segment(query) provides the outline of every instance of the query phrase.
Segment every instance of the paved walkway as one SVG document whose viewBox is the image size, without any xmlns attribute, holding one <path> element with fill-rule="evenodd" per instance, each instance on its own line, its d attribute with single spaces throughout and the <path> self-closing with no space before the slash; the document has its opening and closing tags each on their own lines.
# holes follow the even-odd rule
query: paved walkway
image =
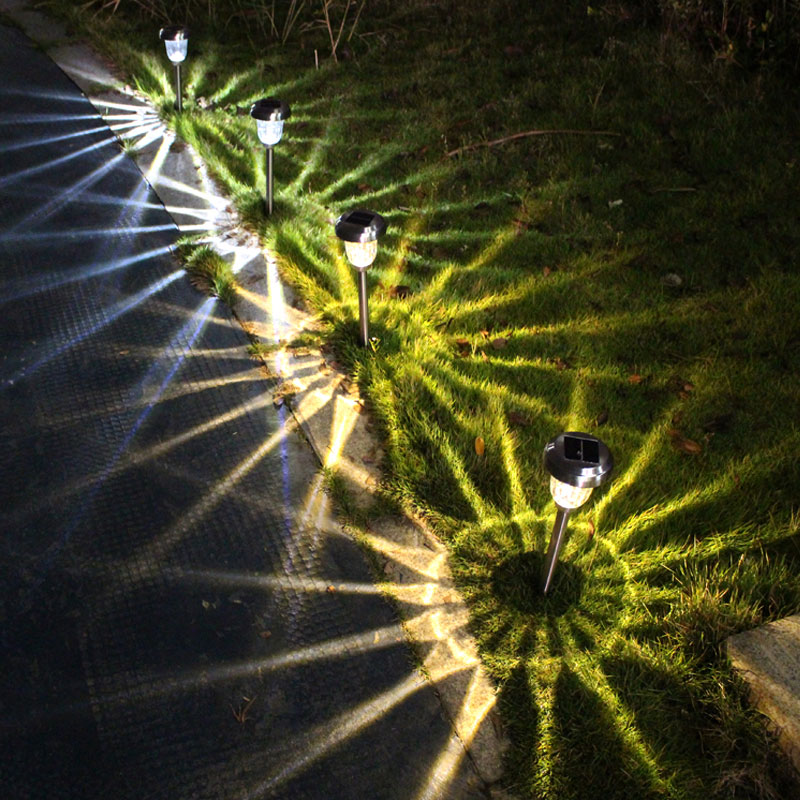
<svg viewBox="0 0 800 800">
<path fill-rule="evenodd" d="M 285 410 L 273 406 L 270 384 L 247 356 L 245 337 L 224 308 L 194 291 L 170 254 L 179 230 L 95 110 L 70 80 L 16 30 L 0 27 L 0 515 L 0 786 L 9 798 L 170 798 L 465 798 L 485 796 L 466 758 L 442 771 L 437 767 L 453 736 L 432 687 L 415 668 L 398 619 L 376 590 L 362 554 L 326 514 L 316 460 Z"/>
</svg>

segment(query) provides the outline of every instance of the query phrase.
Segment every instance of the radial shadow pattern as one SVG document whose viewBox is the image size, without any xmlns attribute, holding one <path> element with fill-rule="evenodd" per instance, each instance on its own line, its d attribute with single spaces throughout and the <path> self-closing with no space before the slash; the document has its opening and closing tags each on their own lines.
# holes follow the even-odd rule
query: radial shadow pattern
<svg viewBox="0 0 800 800">
<path fill-rule="evenodd" d="M 55 67 L 15 32 L 0 27 L 0 95 L 6 115 L 1 125 L 0 294 L 2 298 L 0 384 L 2 673 L 0 752 L 3 788 L 9 798 L 339 798 L 480 797 L 469 763 L 452 758 L 451 733 L 432 688 L 414 669 L 401 627 L 374 585 L 361 551 L 322 514 L 313 453 L 266 395 L 270 387 L 245 354 L 246 339 L 217 301 L 196 294 L 168 254 L 179 233 L 146 183 L 85 100 Z"/>
</svg>

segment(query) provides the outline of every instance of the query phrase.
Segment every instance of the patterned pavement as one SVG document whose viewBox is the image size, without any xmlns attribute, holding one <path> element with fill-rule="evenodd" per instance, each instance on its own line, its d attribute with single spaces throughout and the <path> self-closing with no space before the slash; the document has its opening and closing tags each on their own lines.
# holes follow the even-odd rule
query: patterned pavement
<svg viewBox="0 0 800 800">
<path fill-rule="evenodd" d="M 272 405 L 271 384 L 246 355 L 246 339 L 224 308 L 193 290 L 171 254 L 178 229 L 84 95 L 18 31 L 0 26 L 0 460 L 0 785 L 6 798 L 156 799 L 223 798 L 484 798 L 468 762 L 442 773 L 436 766 L 452 735 L 432 686 L 416 671 L 398 619 L 376 589 L 361 551 L 329 520 L 314 456 L 285 411 Z"/>
</svg>

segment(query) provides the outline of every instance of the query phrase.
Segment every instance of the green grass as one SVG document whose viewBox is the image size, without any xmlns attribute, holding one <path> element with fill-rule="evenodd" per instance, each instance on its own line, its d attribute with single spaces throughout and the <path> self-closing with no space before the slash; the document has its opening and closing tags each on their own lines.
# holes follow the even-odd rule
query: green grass
<svg viewBox="0 0 800 800">
<path fill-rule="evenodd" d="M 230 264 L 209 245 L 184 242 L 179 247 L 179 253 L 190 281 L 195 288 L 208 295 L 218 298 L 232 309 L 235 305 L 237 297 L 237 284 L 231 268 Z"/>
<path fill-rule="evenodd" d="M 471 607 L 473 626 L 513 742 L 508 780 L 521 796 L 549 798 L 787 798 L 782 762 L 726 662 L 724 637 L 800 610 L 800 541 L 797 506 L 800 403 L 800 283 L 794 263 L 800 242 L 797 89 L 772 73 L 745 75 L 611 12 L 587 16 L 585 4 L 493 2 L 480 7 L 419 2 L 363 20 L 351 61 L 313 69 L 314 36 L 285 48 L 264 46 L 255 59 L 246 41 L 218 43 L 200 25 L 190 44 L 184 115 L 172 113 L 169 66 L 147 24 L 93 21 L 94 34 L 205 160 L 244 218 L 278 254 L 284 276 L 326 324 L 325 336 L 356 379 L 379 421 L 387 452 L 386 497 L 425 516 L 450 548 L 455 576 Z M 543 444 L 561 430 L 584 430 L 602 437 L 616 458 L 614 479 L 575 516 L 550 598 L 536 591 L 554 510 L 540 462 Z M 373 350 L 358 347 L 356 280 L 331 225 L 337 215 L 359 205 L 382 213 L 390 225 L 369 278 Z M 264 159 L 251 120 L 236 110 L 267 94 L 289 100 L 293 113 L 275 153 L 275 214 L 268 221 L 263 212 Z M 453 149 L 534 129 L 613 131 L 621 136 L 543 135 L 447 157 Z M 675 446 L 687 439 L 700 447 L 694 455 Z M 202 95 L 215 105 L 202 112 L 193 100 Z"/>
</svg>

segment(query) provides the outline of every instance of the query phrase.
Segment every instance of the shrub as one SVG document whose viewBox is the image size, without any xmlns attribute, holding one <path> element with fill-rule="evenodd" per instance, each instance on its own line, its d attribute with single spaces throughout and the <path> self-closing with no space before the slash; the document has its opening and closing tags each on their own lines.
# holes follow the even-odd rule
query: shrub
<svg viewBox="0 0 800 800">
<path fill-rule="evenodd" d="M 339 46 L 352 38 L 361 19 L 366 0 L 212 0 L 124 0 L 86 0 L 82 8 L 101 14 L 121 13 L 148 17 L 164 23 L 228 25 L 232 23 L 244 27 L 251 38 L 272 39 L 284 44 L 296 33 L 317 31 L 328 40 L 334 60 Z"/>
<path fill-rule="evenodd" d="M 800 50 L 800 2 L 796 0 L 640 0 L 639 4 L 650 15 L 658 15 L 668 31 L 705 44 L 710 47 L 717 56 L 745 66 L 753 66 L 775 61 L 788 62 L 796 67 Z"/>
</svg>

